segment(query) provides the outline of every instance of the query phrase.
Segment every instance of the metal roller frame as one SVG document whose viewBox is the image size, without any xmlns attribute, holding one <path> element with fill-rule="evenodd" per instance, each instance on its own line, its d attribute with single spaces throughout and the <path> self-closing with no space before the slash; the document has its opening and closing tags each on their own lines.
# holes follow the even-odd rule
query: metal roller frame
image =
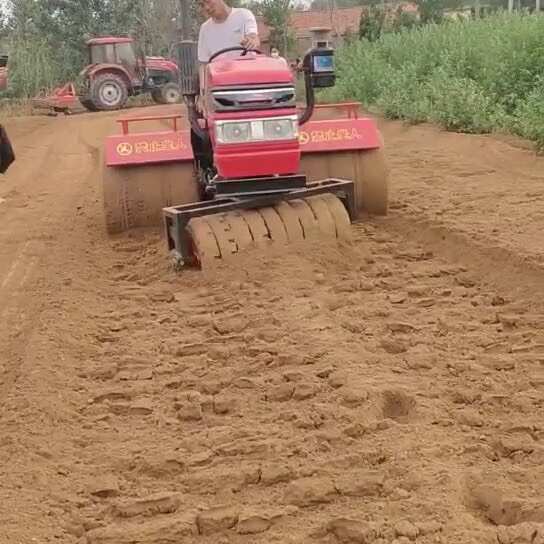
<svg viewBox="0 0 544 544">
<path fill-rule="evenodd" d="M 242 198 L 237 196 L 223 197 L 218 197 L 212 200 L 197 202 L 184 205 L 163 208 L 164 227 L 169 251 L 174 259 L 181 265 L 195 265 L 190 236 L 186 228 L 191 219 L 237 210 L 246 210 L 272 206 L 282 200 L 286 201 L 330 193 L 335 195 L 343 202 L 351 221 L 355 220 L 356 214 L 354 187 L 353 181 L 333 178 L 310 182 L 303 188 L 291 190 L 280 195 L 266 193 L 262 194 L 254 193 L 251 197 Z"/>
</svg>

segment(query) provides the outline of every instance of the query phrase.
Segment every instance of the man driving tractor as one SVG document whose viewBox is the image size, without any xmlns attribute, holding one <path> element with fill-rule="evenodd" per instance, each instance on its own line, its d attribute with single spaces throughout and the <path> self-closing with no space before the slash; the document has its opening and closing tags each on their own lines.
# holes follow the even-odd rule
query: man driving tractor
<svg viewBox="0 0 544 544">
<path fill-rule="evenodd" d="M 198 59 L 201 65 L 206 64 L 212 55 L 218 51 L 231 47 L 241 46 L 248 49 L 253 49 L 259 47 L 258 29 L 255 17 L 250 10 L 243 8 L 233 8 L 227 5 L 224 0 L 202 0 L 201 6 L 208 19 L 201 25 L 198 42 Z"/>
<path fill-rule="evenodd" d="M 198 42 L 198 55 L 201 91 L 197 101 L 197 109 L 202 112 L 203 106 L 201 98 L 204 94 L 202 87 L 204 80 L 204 68 L 214 53 L 227 48 L 240 46 L 249 49 L 257 48 L 260 44 L 256 19 L 252 12 L 245 8 L 233 8 L 227 5 L 224 0 L 201 0 L 200 5 L 204 14 L 208 18 L 200 27 Z"/>
</svg>

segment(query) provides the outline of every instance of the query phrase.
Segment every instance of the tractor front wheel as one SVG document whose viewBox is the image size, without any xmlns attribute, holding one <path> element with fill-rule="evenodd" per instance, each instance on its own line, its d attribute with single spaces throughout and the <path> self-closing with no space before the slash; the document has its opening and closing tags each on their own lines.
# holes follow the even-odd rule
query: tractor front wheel
<svg viewBox="0 0 544 544">
<path fill-rule="evenodd" d="M 159 88 L 154 89 L 151 94 L 154 101 L 159 104 L 175 104 L 181 102 L 181 93 L 178 84 L 171 82 L 165 84 Z"/>
<path fill-rule="evenodd" d="M 168 104 L 173 104 L 181 102 L 181 93 L 180 88 L 177 83 L 170 82 L 161 87 L 161 94 L 163 103 Z"/>
<path fill-rule="evenodd" d="M 124 79 L 119 75 L 112 73 L 105 73 L 99 75 L 92 81 L 90 94 L 92 102 L 97 110 L 111 111 L 120 109 L 124 107 L 128 99 L 128 86 Z"/>
</svg>

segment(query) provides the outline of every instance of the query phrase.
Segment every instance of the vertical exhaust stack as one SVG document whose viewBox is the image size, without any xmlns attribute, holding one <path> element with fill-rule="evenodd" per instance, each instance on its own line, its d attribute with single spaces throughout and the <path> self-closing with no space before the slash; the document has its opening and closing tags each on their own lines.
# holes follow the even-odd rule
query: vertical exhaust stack
<svg viewBox="0 0 544 544">
<path fill-rule="evenodd" d="M 184 40 L 177 43 L 175 47 L 175 57 L 180 70 L 180 82 L 182 95 L 186 97 L 199 94 L 199 70 L 197 56 L 197 43 L 191 40 Z"/>
<path fill-rule="evenodd" d="M 175 57 L 180 70 L 180 81 L 181 93 L 184 98 L 188 112 L 188 118 L 193 132 L 202 140 L 207 141 L 208 135 L 201 127 L 198 120 L 200 116 L 196 106 L 196 98 L 200 93 L 200 78 L 197 48 L 197 43 L 191 40 L 182 40 L 175 45 Z"/>
</svg>

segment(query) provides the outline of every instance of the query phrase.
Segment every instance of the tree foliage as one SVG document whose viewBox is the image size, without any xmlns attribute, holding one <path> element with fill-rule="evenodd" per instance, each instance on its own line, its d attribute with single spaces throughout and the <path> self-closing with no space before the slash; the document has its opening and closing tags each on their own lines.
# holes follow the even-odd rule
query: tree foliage
<svg viewBox="0 0 544 544">
<path fill-rule="evenodd" d="M 363 5 L 367 5 L 370 0 L 313 0 L 311 4 L 311 10 L 328 10 L 334 8 L 346 8 L 358 6 Z"/>
<path fill-rule="evenodd" d="M 362 12 L 359 27 L 359 36 L 361 39 L 365 39 L 371 42 L 378 40 L 386 30 L 386 10 L 381 6 L 370 6 Z"/>
<path fill-rule="evenodd" d="M 270 29 L 270 45 L 277 48 L 284 57 L 292 47 L 294 40 L 293 34 L 289 27 L 289 19 L 293 8 L 292 4 L 292 0 L 263 0 L 258 3 L 254 4 L 254 10 L 259 14 L 263 16 L 265 22 Z"/>
<path fill-rule="evenodd" d="M 442 21 L 444 14 L 444 9 L 446 8 L 446 4 L 445 0 L 415 0 L 417 6 L 421 21 L 423 24 L 430 23 L 439 23 Z"/>
</svg>

